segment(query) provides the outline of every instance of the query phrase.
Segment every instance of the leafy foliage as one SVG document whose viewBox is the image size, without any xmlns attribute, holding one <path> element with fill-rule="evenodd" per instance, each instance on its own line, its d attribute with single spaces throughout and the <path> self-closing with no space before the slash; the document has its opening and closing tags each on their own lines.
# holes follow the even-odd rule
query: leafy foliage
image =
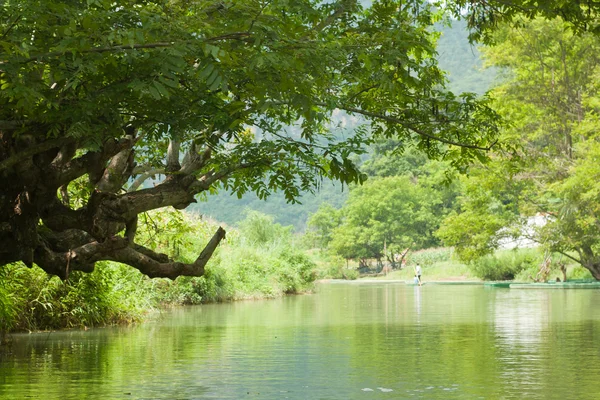
<svg viewBox="0 0 600 400">
<path fill-rule="evenodd" d="M 484 280 L 496 281 L 505 280 L 512 280 L 523 271 L 533 272 L 534 277 L 543 259 L 542 255 L 536 250 L 530 250 L 510 251 L 499 252 L 493 255 L 487 255 L 479 258 L 470 263 L 469 267 L 476 276 Z"/>
<path fill-rule="evenodd" d="M 239 197 L 253 191 L 261 200 L 280 190 L 287 202 L 296 202 L 302 192 L 311 191 L 327 178 L 346 183 L 361 183 L 366 178 L 354 162 L 374 137 L 394 138 L 463 169 L 474 159 L 485 157 L 485 151 L 495 144 L 499 122 L 487 99 L 477 99 L 471 94 L 455 95 L 445 89 L 446 79 L 435 61 L 437 34 L 429 28 L 441 18 L 441 12 L 428 2 L 376 1 L 367 6 L 355 1 L 316 2 L 287 0 L 234 2 L 108 1 L 77 2 L 18 0 L 0 5 L 0 86 L 0 173 L 4 182 L 0 204 L 0 265 L 21 261 L 66 279 L 71 271 L 92 271 L 96 262 L 110 260 L 132 265 L 147 275 L 173 278 L 180 275 L 202 276 L 208 260 L 225 234 L 219 228 L 200 255 L 186 264 L 174 260 L 178 253 L 160 254 L 135 242 L 139 214 L 170 205 L 180 210 L 195 202 L 196 195 L 224 188 Z M 344 139 L 331 134 L 332 115 L 340 111 L 365 118 L 366 123 Z M 142 187 L 143 181 L 154 177 L 154 187 Z M 180 247 L 174 239 L 167 249 Z"/>
<path fill-rule="evenodd" d="M 254 211 L 249 211 L 247 214 L 245 219 L 239 224 L 240 233 L 245 242 L 251 245 L 262 246 L 288 242 L 291 240 L 291 226 L 284 227 L 279 224 L 274 223 L 274 217 Z"/>
<path fill-rule="evenodd" d="M 598 4 L 590 2 L 576 2 L 557 0 L 551 0 L 540 2 L 529 0 L 489 1 L 483 2 L 472 0 L 458 0 L 447 4 L 454 8 L 455 15 L 460 16 L 466 19 L 469 27 L 472 31 L 470 38 L 474 41 L 483 41 L 494 44 L 494 32 L 503 24 L 518 28 L 528 20 L 536 18 L 551 20 L 559 18 L 564 19 L 567 23 L 567 27 L 576 33 L 591 32 L 596 33 L 600 32 L 600 25 L 598 21 Z"/>
<path fill-rule="evenodd" d="M 506 69 L 506 82 L 494 91 L 498 111 L 513 122 L 503 133 L 503 139 L 513 151 L 501 152 L 487 165 L 474 169 L 461 200 L 461 212 L 448 218 L 439 233 L 446 243 L 457 247 L 457 253 L 464 259 L 472 259 L 492 252 L 504 236 L 527 236 L 553 251 L 557 251 L 587 268 L 598 278 L 598 251 L 597 210 L 596 170 L 598 114 L 597 76 L 599 64 L 595 54 L 600 42 L 596 36 L 589 34 L 574 35 L 561 20 L 548 21 L 534 20 L 523 25 L 517 32 L 506 27 L 498 30 L 495 36 L 496 45 L 485 50 L 489 62 Z M 542 227 L 527 226 L 527 218 L 536 215 L 546 216 L 546 224 Z"/>
<path fill-rule="evenodd" d="M 347 201 L 339 212 L 326 205 L 310 218 L 310 222 L 318 238 L 334 252 L 346 258 L 366 259 L 371 258 L 381 259 L 385 255 L 391 260 L 391 254 L 400 254 L 405 248 L 418 249 L 437 246 L 440 240 L 432 234 L 438 229 L 441 220 L 452 208 L 456 198 L 458 186 L 449 181 L 450 168 L 448 163 L 433 161 L 429 161 L 413 149 L 405 151 L 393 139 L 376 143 L 371 157 L 361 168 L 372 177 L 362 186 L 352 187 Z M 384 255 L 384 247 L 389 251 Z"/>
<path fill-rule="evenodd" d="M 311 248 L 316 248 L 323 249 L 327 248 L 330 243 L 333 239 L 333 230 L 341 224 L 342 215 L 340 210 L 337 209 L 328 203 L 322 203 L 317 211 L 309 217 L 308 224 L 308 229 L 305 235 L 306 240 Z"/>
<path fill-rule="evenodd" d="M 56 277 L 51 277 L 39 268 L 29 269 L 21 265 L 12 265 L 5 269 L 4 290 L 10 298 L 12 311 L 5 319 L 7 329 L 32 331 L 36 330 L 81 327 L 91 327 L 110 324 L 139 321 L 147 311 L 152 308 L 147 285 L 137 285 L 145 279 L 139 272 L 114 264 L 104 263 L 91 274 L 74 272 L 65 283 Z"/>
<path fill-rule="evenodd" d="M 437 263 L 446 262 L 452 260 L 454 253 L 453 249 L 449 248 L 430 248 L 428 249 L 420 250 L 409 253 L 408 258 L 408 263 L 413 264 L 418 264 L 424 267 L 428 267 L 433 265 Z"/>
</svg>

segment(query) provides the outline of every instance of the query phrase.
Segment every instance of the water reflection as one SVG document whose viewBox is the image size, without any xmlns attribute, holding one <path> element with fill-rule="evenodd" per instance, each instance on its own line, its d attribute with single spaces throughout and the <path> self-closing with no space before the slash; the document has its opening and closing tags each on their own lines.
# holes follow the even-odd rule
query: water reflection
<svg viewBox="0 0 600 400">
<path fill-rule="evenodd" d="M 89 399 L 121 398 L 136 399 L 237 399 L 244 398 L 281 399 L 361 399 L 420 398 L 427 399 L 502 398 L 595 398 L 600 389 L 600 350 L 594 340 L 600 333 L 600 316 L 596 310 L 600 293 L 595 291 L 525 291 L 476 287 L 429 286 L 330 284 L 320 286 L 318 294 L 273 300 L 192 307 L 173 310 L 158 321 L 131 328 L 111 328 L 88 331 L 16 336 L 11 353 L 0 358 L 0 398 Z"/>
<path fill-rule="evenodd" d="M 421 287 L 419 286 L 414 286 L 414 294 L 415 310 L 418 318 L 420 316 L 421 312 Z M 419 322 L 418 319 L 417 322 Z"/>
</svg>

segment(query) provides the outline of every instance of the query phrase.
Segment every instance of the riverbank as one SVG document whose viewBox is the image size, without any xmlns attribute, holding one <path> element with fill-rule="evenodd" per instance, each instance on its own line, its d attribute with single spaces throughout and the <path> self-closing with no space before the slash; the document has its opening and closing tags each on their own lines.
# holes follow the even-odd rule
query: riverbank
<svg viewBox="0 0 600 400">
<path fill-rule="evenodd" d="M 364 276 L 357 278 L 360 280 L 383 280 L 412 281 L 415 275 L 413 266 L 417 264 L 421 265 L 422 271 L 422 279 L 430 281 L 446 281 L 450 282 L 457 281 L 481 281 L 466 264 L 449 259 L 441 259 L 441 249 L 433 249 L 419 252 L 410 263 L 410 265 L 400 270 L 393 270 L 386 274 L 380 274 L 377 276 Z M 446 257 L 451 258 L 450 252 Z"/>
<path fill-rule="evenodd" d="M 0 272 L 0 337 L 7 332 L 26 332 L 135 323 L 150 318 L 152 314 L 166 307 L 275 297 L 312 291 L 315 279 L 356 279 L 356 283 L 385 282 L 411 283 L 414 278 L 413 265 L 420 264 L 422 268 L 422 281 L 428 283 L 456 283 L 500 281 L 495 273 L 498 269 L 505 277 L 508 270 L 514 283 L 530 281 L 539 268 L 537 256 L 529 251 L 520 253 L 511 252 L 494 256 L 493 261 L 474 266 L 461 263 L 453 259 L 451 249 L 429 249 L 410 254 L 409 267 L 378 276 L 360 277 L 357 270 L 338 257 L 315 252 L 308 252 L 295 245 L 291 234 L 282 227 L 256 216 L 240 232 L 233 230 L 209 264 L 203 277 L 181 277 L 174 281 L 166 279 L 149 279 L 133 268 L 113 263 L 98 263 L 95 271 L 89 274 L 75 272 L 64 282 L 56 277 L 51 277 L 38 268 L 29 269 L 21 265 L 6 266 Z M 178 251 L 182 259 L 192 259 L 203 238 L 186 234 L 187 243 L 182 243 Z M 590 278 L 589 273 L 576 266 L 568 266 L 567 273 L 569 280 Z M 211 233 L 214 227 L 203 228 L 205 222 L 197 221 L 190 231 Z M 156 240 L 156 246 L 159 251 L 161 242 Z"/>
<path fill-rule="evenodd" d="M 412 281 L 414 277 L 414 265 L 422 265 L 422 281 L 452 282 L 479 281 L 483 282 L 510 281 L 517 283 L 530 283 L 536 281 L 556 281 L 557 278 L 563 281 L 566 276 L 568 281 L 587 280 L 594 280 L 589 271 L 574 263 L 566 263 L 565 259 L 559 255 L 554 255 L 553 259 L 560 262 L 554 262 L 544 274 L 540 273 L 540 267 L 547 256 L 541 249 L 534 249 L 499 250 L 493 254 L 478 259 L 469 264 L 462 263 L 454 258 L 452 249 L 441 248 L 423 250 L 409 254 L 408 266 L 400 270 L 395 270 L 385 274 L 372 275 L 357 277 L 361 280 L 367 279 Z M 564 276 L 559 266 L 563 262 L 567 268 Z"/>
<path fill-rule="evenodd" d="M 0 269 L 0 334 L 17 331 L 26 332 L 72 328 L 82 328 L 118 324 L 128 324 L 141 321 L 157 310 L 165 307 L 261 298 L 274 298 L 289 294 L 302 293 L 312 289 L 316 274 L 316 263 L 296 244 L 290 229 L 274 223 L 272 217 L 250 212 L 238 229 L 228 229 L 227 239 L 223 241 L 208 264 L 204 275 L 200 277 L 180 277 L 173 281 L 166 279 L 150 279 L 132 267 L 110 262 L 99 262 L 92 273 L 73 272 L 66 281 L 48 275 L 38 267 L 28 268 L 21 264 L 6 265 Z M 163 211 L 151 214 L 152 223 L 157 226 L 161 235 L 153 236 L 142 229 L 138 229 L 139 240 L 158 252 L 171 254 L 185 262 L 193 262 L 216 228 L 214 222 L 204 220 L 200 217 L 173 211 Z"/>
<path fill-rule="evenodd" d="M 208 269 L 206 275 L 201 277 L 181 277 L 173 281 L 166 279 L 150 279 L 130 267 L 113 263 L 100 263 L 92 273 L 73 273 L 66 282 L 56 277 L 49 276 L 38 267 L 30 268 L 20 265 L 5 266 L 0 284 L 0 342 L 5 333 L 44 331 L 78 328 L 82 329 L 111 325 L 136 323 L 147 319 L 162 309 L 177 306 L 265 298 L 273 298 L 291 294 L 304 293 L 313 289 L 314 273 L 314 264 L 299 253 L 269 257 L 261 255 L 262 263 L 243 262 L 239 264 L 229 264 L 228 269 L 219 264 Z"/>
</svg>

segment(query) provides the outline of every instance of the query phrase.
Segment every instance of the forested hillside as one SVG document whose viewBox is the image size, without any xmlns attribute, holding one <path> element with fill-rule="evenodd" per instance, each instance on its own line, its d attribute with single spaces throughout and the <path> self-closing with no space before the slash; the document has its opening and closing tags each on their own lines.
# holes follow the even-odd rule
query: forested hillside
<svg viewBox="0 0 600 400">
<path fill-rule="evenodd" d="M 473 92 L 479 94 L 485 93 L 492 85 L 495 79 L 496 73 L 494 68 L 485 68 L 479 53 L 478 46 L 469 44 L 467 37 L 466 22 L 462 20 L 452 22 L 452 27 L 441 27 L 442 34 L 438 42 L 439 64 L 442 69 L 448 72 L 448 76 L 450 80 L 450 87 L 454 93 L 469 92 Z"/>
<path fill-rule="evenodd" d="M 337 208 L 341 208 L 348 196 L 348 188 L 325 179 L 318 193 L 313 194 L 307 193 L 300 198 L 301 204 L 289 204 L 281 193 L 275 193 L 266 200 L 260 200 L 256 195 L 249 193 L 241 199 L 227 191 L 222 191 L 217 194 L 207 196 L 204 201 L 191 205 L 189 209 L 228 224 L 234 225 L 244 218 L 245 210 L 254 210 L 273 215 L 278 223 L 285 225 L 293 225 L 297 231 L 303 231 L 306 226 L 306 222 L 309 215 L 316 212 L 322 202 L 326 202 Z M 485 93 L 493 83 L 495 73 L 493 69 L 483 69 L 483 64 L 476 46 L 469 44 L 467 37 L 466 25 L 465 21 L 454 21 L 451 27 L 437 25 L 442 33 L 438 43 L 439 63 L 442 69 L 447 71 L 451 89 L 456 93 L 464 92 Z M 357 119 L 342 117 L 346 129 L 352 129 Z"/>
</svg>

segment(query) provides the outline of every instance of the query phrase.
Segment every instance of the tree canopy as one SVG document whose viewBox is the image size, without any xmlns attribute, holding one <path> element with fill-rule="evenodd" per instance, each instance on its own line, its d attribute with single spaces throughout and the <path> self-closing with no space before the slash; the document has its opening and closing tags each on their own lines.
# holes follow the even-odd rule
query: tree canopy
<svg viewBox="0 0 600 400">
<path fill-rule="evenodd" d="M 446 3 L 454 12 L 467 20 L 471 33 L 470 38 L 474 41 L 494 42 L 494 32 L 503 25 L 518 27 L 523 25 L 527 21 L 537 17 L 549 20 L 560 18 L 565 22 L 565 28 L 569 29 L 578 34 L 586 32 L 596 34 L 600 33 L 599 3 L 595 2 L 552 0 L 546 0 L 542 2 L 535 0 L 493 0 L 489 1 L 469 0 L 457 0 Z"/>
<path fill-rule="evenodd" d="M 72 270 L 91 271 L 96 261 L 112 260 L 133 266 L 149 276 L 203 275 L 205 264 L 226 232 L 220 228 L 193 264 L 177 262 L 136 243 L 137 215 L 166 205 L 185 209 L 199 193 L 225 187 L 240 196 L 252 190 L 262 198 L 279 189 L 293 202 L 302 190 L 311 190 L 324 176 L 347 182 L 361 182 L 364 177 L 351 160 L 373 136 L 398 137 L 404 145 L 412 143 L 430 156 L 444 157 L 460 168 L 489 148 L 496 142 L 495 115 L 485 102 L 468 95 L 456 96 L 444 90 L 445 78 L 435 62 L 434 34 L 429 28 L 439 15 L 428 2 L 376 1 L 366 8 L 357 1 L 133 1 L 90 0 L 86 2 L 9 0 L 0 5 L 0 168 L 3 183 L 0 192 L 0 265 L 20 261 L 65 278 Z M 369 125 L 343 141 L 331 135 L 331 114 L 336 110 L 364 116 Z M 151 176 L 153 185 L 142 185 Z"/>
<path fill-rule="evenodd" d="M 429 159 L 413 149 L 399 152 L 399 142 L 392 140 L 376 141 L 372 148 L 371 158 L 361 165 L 361 170 L 368 174 L 369 178 L 364 184 L 351 186 L 349 196 L 342 208 L 338 210 L 327 204 L 322 204 L 321 208 L 309 218 L 307 235 L 315 240 L 315 244 L 347 259 L 359 259 L 361 264 L 366 264 L 368 259 L 378 259 L 386 257 L 392 262 L 398 261 L 391 255 L 400 254 L 407 248 L 414 250 L 439 246 L 441 240 L 433 234 L 438 230 L 441 222 L 456 205 L 456 197 L 459 192 L 458 183 L 451 174 L 448 163 Z"/>
<path fill-rule="evenodd" d="M 547 248 L 577 262 L 589 270 L 596 279 L 600 279 L 600 265 L 598 197 L 599 192 L 597 158 L 600 147 L 598 143 L 598 117 L 600 110 L 597 79 L 600 60 L 597 56 L 600 44 L 597 36 L 590 33 L 575 35 L 561 19 L 550 21 L 539 18 L 528 22 L 516 30 L 505 25 L 497 30 L 494 37 L 495 45 L 486 49 L 488 62 L 506 69 L 505 83 L 494 90 L 495 108 L 513 125 L 503 131 L 501 139 L 509 151 L 495 153 L 491 162 L 473 169 L 461 199 L 461 212 L 449 217 L 440 231 L 447 243 L 455 246 L 464 259 L 471 259 L 493 251 L 505 237 L 527 236 Z M 546 223 L 536 229 L 527 221 L 535 215 L 545 217 Z"/>
</svg>

